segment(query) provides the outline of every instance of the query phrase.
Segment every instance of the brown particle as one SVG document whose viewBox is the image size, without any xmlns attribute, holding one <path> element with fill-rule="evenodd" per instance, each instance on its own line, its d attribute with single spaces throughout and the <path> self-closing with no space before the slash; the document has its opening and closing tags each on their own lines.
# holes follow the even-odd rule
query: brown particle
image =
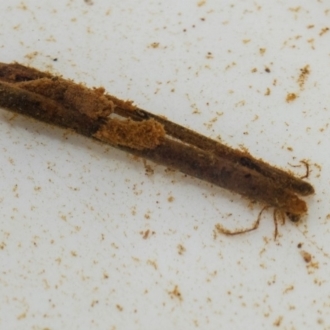
<svg viewBox="0 0 330 330">
<path fill-rule="evenodd" d="M 263 95 L 268 96 L 272 93 L 271 92 L 270 88 L 267 88 L 265 94 Z"/>
<path fill-rule="evenodd" d="M 299 12 L 301 9 L 301 7 L 299 6 L 295 7 L 293 7 L 289 8 L 290 11 L 295 12 Z"/>
<path fill-rule="evenodd" d="M 310 38 L 312 39 L 308 39 L 307 42 L 310 44 L 312 49 L 315 49 L 314 44 L 314 40 L 315 42 L 314 38 Z"/>
<path fill-rule="evenodd" d="M 279 327 L 280 326 L 283 319 L 283 316 L 279 316 L 274 322 L 273 325 L 277 327 Z"/>
<path fill-rule="evenodd" d="M 93 307 L 99 303 L 99 301 L 97 300 L 93 300 L 91 303 L 91 307 Z"/>
<path fill-rule="evenodd" d="M 183 255 L 185 253 L 186 249 L 182 244 L 178 244 L 177 249 L 178 249 L 178 253 L 179 255 Z"/>
<path fill-rule="evenodd" d="M 36 51 L 33 52 L 25 55 L 24 57 L 30 60 L 32 60 L 37 56 L 40 54 Z"/>
<path fill-rule="evenodd" d="M 260 48 L 259 51 L 260 55 L 264 55 L 266 51 L 266 48 Z"/>
<path fill-rule="evenodd" d="M 156 271 L 158 268 L 157 262 L 153 260 L 147 260 L 147 264 L 152 266 Z"/>
<path fill-rule="evenodd" d="M 292 285 L 288 286 L 283 292 L 285 294 L 289 292 L 290 291 L 294 290 L 294 286 Z"/>
<path fill-rule="evenodd" d="M 286 97 L 286 102 L 289 103 L 293 101 L 297 98 L 297 94 L 293 93 L 288 93 Z"/>
<path fill-rule="evenodd" d="M 298 81 L 299 86 L 302 90 L 304 87 L 304 85 L 310 73 L 309 65 L 306 65 L 306 66 L 300 69 L 300 73 L 301 72 L 299 76 L 297 81 Z"/>
<path fill-rule="evenodd" d="M 25 318 L 26 318 L 27 314 L 26 316 L 26 313 L 23 313 L 17 316 L 17 320 L 21 320 Z"/>
<path fill-rule="evenodd" d="M 213 59 L 214 58 L 212 53 L 211 52 L 207 52 L 206 58 L 209 59 Z"/>
<path fill-rule="evenodd" d="M 173 290 L 168 292 L 171 297 L 172 298 L 176 298 L 180 300 L 181 302 L 182 300 L 182 295 L 177 285 L 175 285 L 173 289 Z"/>
<path fill-rule="evenodd" d="M 143 233 L 143 239 L 147 239 L 149 237 L 150 231 L 149 229 L 147 230 Z"/>
<path fill-rule="evenodd" d="M 174 201 L 174 197 L 171 195 L 167 198 L 168 202 L 173 202 Z"/>
<path fill-rule="evenodd" d="M 246 103 L 246 101 L 245 100 L 242 100 L 238 101 L 235 105 L 236 107 L 240 106 L 244 106 Z"/>
<path fill-rule="evenodd" d="M 329 31 L 329 27 L 324 27 L 326 28 L 322 28 L 319 34 L 319 36 L 322 36 Z"/>
<path fill-rule="evenodd" d="M 159 47 L 160 43 L 158 42 L 154 42 L 150 44 L 150 47 L 155 49 Z"/>
<path fill-rule="evenodd" d="M 143 159 L 143 163 L 145 168 L 145 172 L 146 176 L 152 176 L 154 174 L 154 170 L 152 166 L 150 164 L 149 165 L 145 159 Z"/>
<path fill-rule="evenodd" d="M 136 215 L 136 206 L 133 206 L 131 209 L 131 213 L 133 216 Z"/>
<path fill-rule="evenodd" d="M 229 64 L 224 68 L 227 70 L 237 65 L 236 62 L 233 62 Z"/>
<path fill-rule="evenodd" d="M 308 274 L 313 274 L 317 268 L 318 270 L 319 268 L 319 263 L 317 262 L 310 262 L 307 264 Z M 315 283 L 321 283 L 319 282 L 315 279 L 315 281 L 314 279 Z"/>
<path fill-rule="evenodd" d="M 208 123 L 204 124 L 208 129 L 212 128 L 213 125 L 216 121 L 217 123 L 218 117 L 215 117 L 211 119 Z"/>
<path fill-rule="evenodd" d="M 303 258 L 306 263 L 310 263 L 312 259 L 312 258 L 311 254 L 305 251 L 302 251 L 300 252 Z"/>
<path fill-rule="evenodd" d="M 121 313 L 123 311 L 123 307 L 121 305 L 117 304 L 116 303 L 116 307 Z"/>
</svg>

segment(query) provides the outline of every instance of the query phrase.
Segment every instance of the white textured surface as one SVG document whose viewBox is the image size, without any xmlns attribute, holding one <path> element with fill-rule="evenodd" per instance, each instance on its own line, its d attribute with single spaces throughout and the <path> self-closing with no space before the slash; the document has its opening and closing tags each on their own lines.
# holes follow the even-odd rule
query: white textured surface
<svg viewBox="0 0 330 330">
<path fill-rule="evenodd" d="M 162 1 L 56 1 L 13 0 L 0 2 L 0 62 L 16 61 L 84 82 L 89 86 L 104 86 L 108 92 L 119 97 L 132 99 L 141 107 L 169 118 L 213 138 L 219 138 L 234 146 L 244 145 L 253 154 L 275 164 L 287 168 L 303 159 L 309 160 L 311 167 L 310 179 L 318 194 L 308 199 L 309 214 L 298 227 L 289 223 L 280 228 L 281 237 L 274 243 L 272 213 L 265 213 L 259 231 L 236 237 L 214 236 L 215 224 L 220 223 L 228 227 L 247 226 L 255 220 L 260 208 L 235 195 L 178 173 L 167 173 L 163 167 L 151 164 L 155 174 L 147 177 L 143 162 L 121 152 L 86 139 L 1 110 L 0 115 L 1 180 L 0 207 L 0 329 L 257 329 L 330 329 L 330 252 L 329 133 L 330 37 L 330 6 L 328 2 L 278 1 Z M 301 69 L 309 64 L 310 74 L 302 88 L 297 81 Z M 312 254 L 312 263 L 306 264 L 301 255 L 302 249 Z M 297 93 L 299 97 L 293 102 L 286 102 L 287 93 Z M 292 168 L 303 176 L 302 168 Z"/>
</svg>

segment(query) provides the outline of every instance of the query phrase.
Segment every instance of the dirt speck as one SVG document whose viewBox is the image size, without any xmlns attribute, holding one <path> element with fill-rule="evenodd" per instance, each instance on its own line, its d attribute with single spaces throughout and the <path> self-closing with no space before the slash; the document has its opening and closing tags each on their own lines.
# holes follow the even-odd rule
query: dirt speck
<svg viewBox="0 0 330 330">
<path fill-rule="evenodd" d="M 179 255 L 183 255 L 186 251 L 186 249 L 182 244 L 178 244 L 177 249 L 178 249 L 178 253 Z"/>
<path fill-rule="evenodd" d="M 286 102 L 288 103 L 292 102 L 297 98 L 297 94 L 293 93 L 288 93 L 286 97 Z"/>
<path fill-rule="evenodd" d="M 297 81 L 299 81 L 298 82 L 300 89 L 303 89 L 306 81 L 310 73 L 310 70 L 309 65 L 306 65 L 306 66 L 300 69 L 300 74 Z"/>
<path fill-rule="evenodd" d="M 303 250 L 303 251 L 300 252 L 303 258 L 306 263 L 310 263 L 312 259 L 312 258 L 311 254 Z"/>
<path fill-rule="evenodd" d="M 281 325 L 283 318 L 283 316 L 279 316 L 274 322 L 273 325 L 277 327 L 279 327 Z"/>
<path fill-rule="evenodd" d="M 143 237 L 141 238 L 146 239 L 149 237 L 150 231 L 149 229 L 147 230 L 143 233 Z"/>
<path fill-rule="evenodd" d="M 116 309 L 117 307 L 118 311 L 122 312 L 123 311 L 123 307 L 121 305 L 117 304 L 116 305 Z"/>
<path fill-rule="evenodd" d="M 154 42 L 150 44 L 150 48 L 155 48 L 153 49 L 159 48 L 160 44 L 159 42 Z"/>
<path fill-rule="evenodd" d="M 145 170 L 145 175 L 149 177 L 153 175 L 154 173 L 154 168 L 149 164 L 147 162 L 144 158 L 143 161 L 143 162 Z"/>
<path fill-rule="evenodd" d="M 173 299 L 175 298 L 181 301 L 182 301 L 182 295 L 177 285 L 176 284 L 172 290 L 168 292 L 171 298 Z"/>
<path fill-rule="evenodd" d="M 286 288 L 285 289 L 283 292 L 285 294 L 289 292 L 294 290 L 294 286 L 292 285 L 291 285 Z"/>
<path fill-rule="evenodd" d="M 26 316 L 26 313 L 23 313 L 17 316 L 17 320 L 21 320 L 25 318 L 26 318 L 27 314 Z"/>
<path fill-rule="evenodd" d="M 152 266 L 156 271 L 158 268 L 157 262 L 154 260 L 149 260 L 151 259 L 147 260 L 147 265 L 148 265 Z"/>
<path fill-rule="evenodd" d="M 198 0 L 197 6 L 200 7 L 204 6 L 206 4 L 206 0 L 200 0 L 199 2 Z"/>
<path fill-rule="evenodd" d="M 319 36 L 322 36 L 330 30 L 329 27 L 324 27 L 326 28 L 322 28 L 319 34 Z"/>
<path fill-rule="evenodd" d="M 214 57 L 212 53 L 213 52 L 207 52 L 206 57 L 208 59 L 213 59 Z"/>
</svg>

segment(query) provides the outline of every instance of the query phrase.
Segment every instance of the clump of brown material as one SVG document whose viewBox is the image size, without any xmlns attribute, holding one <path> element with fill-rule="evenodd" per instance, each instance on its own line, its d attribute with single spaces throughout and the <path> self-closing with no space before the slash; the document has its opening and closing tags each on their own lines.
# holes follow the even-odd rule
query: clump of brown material
<svg viewBox="0 0 330 330">
<path fill-rule="evenodd" d="M 300 69 L 300 74 L 298 78 L 298 82 L 300 89 L 303 89 L 306 81 L 308 77 L 310 74 L 310 69 L 309 65 L 306 65 L 306 66 Z"/>
<path fill-rule="evenodd" d="M 137 110 L 137 108 L 133 103 L 133 101 L 127 100 L 123 100 L 119 99 L 116 97 L 112 95 L 107 94 L 106 97 L 119 107 L 128 110 L 133 110 L 131 111 Z"/>
<path fill-rule="evenodd" d="M 162 125 L 153 119 L 137 122 L 130 119 L 125 120 L 113 119 L 106 122 L 94 135 L 95 138 L 112 144 L 126 146 L 134 149 L 141 150 L 146 148 L 149 149 L 153 149 L 161 143 L 161 139 L 165 137 L 166 133 Z"/>
<path fill-rule="evenodd" d="M 97 89 L 89 89 L 80 84 L 76 84 L 70 81 L 54 77 L 56 78 L 43 78 L 35 80 L 18 83 L 16 86 L 31 92 L 44 96 L 60 103 L 65 107 L 71 108 L 93 119 L 104 118 L 114 112 L 114 103 L 104 95 L 104 89 L 101 88 Z"/>
</svg>

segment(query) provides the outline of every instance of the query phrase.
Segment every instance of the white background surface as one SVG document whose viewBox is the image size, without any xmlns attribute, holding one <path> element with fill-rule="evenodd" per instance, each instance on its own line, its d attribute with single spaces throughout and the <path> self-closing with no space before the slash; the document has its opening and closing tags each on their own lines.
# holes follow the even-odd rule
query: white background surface
<svg viewBox="0 0 330 330">
<path fill-rule="evenodd" d="M 329 140 L 330 30 L 330 4 L 326 1 L 165 1 L 54 1 L 0 1 L 0 62 L 16 61 L 94 86 L 104 86 L 108 92 L 121 98 L 134 100 L 140 107 L 168 118 L 215 139 L 219 138 L 235 147 L 244 146 L 253 154 L 273 164 L 304 174 L 304 167 L 289 167 L 304 159 L 310 162 L 310 182 L 315 186 L 316 195 L 308 199 L 309 213 L 298 226 L 288 223 L 280 229 L 280 237 L 274 242 L 272 212 L 265 212 L 259 230 L 242 236 L 226 237 L 215 233 L 215 225 L 219 223 L 230 228 L 250 225 L 256 218 L 261 206 L 218 188 L 150 163 L 155 173 L 147 176 L 143 162 L 115 149 L 2 110 L 0 114 L 0 183 L 0 329 L 253 329 L 330 329 L 330 247 Z M 308 64 L 310 72 L 303 87 L 298 84 L 299 71 Z M 303 260 L 301 250 L 313 255 L 310 264 Z M 287 93 L 297 93 L 298 97 L 294 102 L 286 102 Z"/>
</svg>

